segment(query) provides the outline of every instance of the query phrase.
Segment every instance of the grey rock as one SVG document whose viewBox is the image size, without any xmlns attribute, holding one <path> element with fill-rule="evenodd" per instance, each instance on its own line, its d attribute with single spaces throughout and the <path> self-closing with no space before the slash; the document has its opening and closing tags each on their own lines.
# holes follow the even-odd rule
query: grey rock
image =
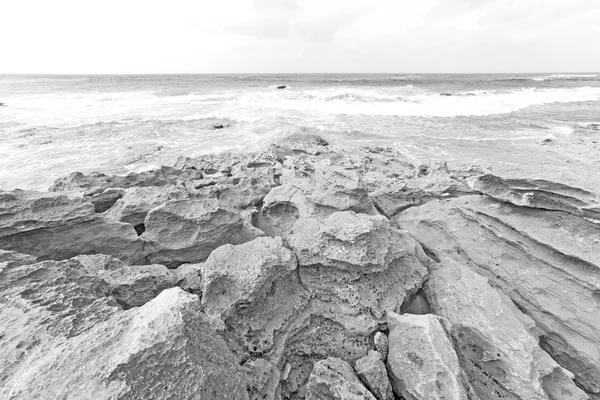
<svg viewBox="0 0 600 400">
<path fill-rule="evenodd" d="M 244 243 L 262 234 L 254 231 L 252 227 L 247 228 L 242 217 L 237 213 L 221 208 L 217 199 L 208 199 L 206 200 L 173 200 L 152 210 L 147 216 L 144 223 L 145 231 L 141 238 L 150 243 L 155 251 L 150 251 L 147 257 L 150 262 L 167 265 L 169 267 L 176 267 L 184 263 L 195 263 L 204 261 L 214 249 L 222 245 L 230 243 L 235 244 Z"/>
<path fill-rule="evenodd" d="M 186 399 L 193 397 L 201 399 L 247 399 L 245 376 L 223 341 L 213 330 L 202 314 L 198 297 L 184 292 L 178 288 L 165 290 L 143 306 L 123 311 L 109 294 L 111 285 L 95 273 L 94 265 L 84 265 L 80 260 L 72 259 L 64 261 L 48 261 L 24 265 L 13 264 L 0 271 L 0 297 L 6 301 L 0 311 L 0 397 L 6 399 L 60 398 L 95 399 L 122 398 Z"/>
<path fill-rule="evenodd" d="M 425 289 L 432 302 L 433 311 L 451 323 L 450 332 L 455 344 L 461 365 L 474 389 L 481 398 L 498 399 L 514 397 L 532 399 L 586 399 L 587 395 L 572 382 L 572 374 L 561 367 L 544 352 L 539 346 L 534 322 L 519 311 L 509 298 L 490 286 L 487 279 L 463 266 L 452 262 L 448 262 L 431 271 Z M 546 381 L 553 382 L 554 387 L 546 386 Z"/>
<path fill-rule="evenodd" d="M 377 400 L 365 387 L 361 382 L 350 364 L 338 358 L 331 357 L 316 363 L 308 381 L 306 392 L 306 400 Z"/>
<path fill-rule="evenodd" d="M 11 192 L 0 192 L 0 248 L 33 255 L 42 260 L 52 259 L 59 260 L 65 259 L 81 254 L 91 254 L 100 253 L 110 255 L 129 263 L 136 263 L 144 258 L 143 249 L 144 245 L 131 225 L 107 220 L 102 214 L 97 214 L 92 203 L 80 198 L 50 193 L 28 192 L 16 190 Z"/>
<path fill-rule="evenodd" d="M 377 332 L 374 337 L 374 344 L 376 349 L 382 356 L 384 360 L 387 359 L 388 354 L 389 350 L 389 341 L 387 335 L 386 335 L 382 332 Z"/>
<path fill-rule="evenodd" d="M 387 364 L 394 392 L 398 395 L 410 400 L 431 399 L 457 399 L 466 400 L 468 390 L 461 379 L 462 373 L 457 356 L 448 337 L 438 317 L 433 315 L 417 315 L 409 314 L 399 315 L 393 312 L 388 312 L 388 319 L 390 347 Z"/>
<path fill-rule="evenodd" d="M 583 215 L 583 211 L 594 207 L 594 199 L 586 192 L 560 186 L 557 193 L 544 195 L 546 199 L 557 197 L 564 199 L 557 203 L 544 201 L 543 208 L 516 205 L 512 202 L 498 201 L 488 196 L 467 196 L 450 200 L 430 203 L 406 211 L 395 218 L 396 223 L 413 234 L 432 256 L 442 261 L 453 260 L 458 264 L 465 265 L 489 279 L 490 283 L 509 296 L 516 305 L 535 322 L 542 349 L 549 353 L 561 366 L 575 374 L 575 382 L 589 393 L 600 395 L 600 383 L 596 377 L 600 375 L 600 348 L 597 342 L 600 332 L 600 309 L 596 307 L 600 284 L 600 267 L 597 262 L 600 256 L 600 226 Z M 502 189 L 501 194 L 493 194 L 503 199 L 512 198 Z M 566 195 L 588 205 L 582 206 L 574 200 L 564 200 Z"/>
<path fill-rule="evenodd" d="M 394 397 L 392 389 L 388 376 L 386 367 L 384 362 L 384 358 L 382 354 L 376 351 L 371 350 L 366 357 L 359 359 L 355 364 L 355 370 L 362 381 L 376 398 L 379 400 L 394 400 Z"/>
</svg>

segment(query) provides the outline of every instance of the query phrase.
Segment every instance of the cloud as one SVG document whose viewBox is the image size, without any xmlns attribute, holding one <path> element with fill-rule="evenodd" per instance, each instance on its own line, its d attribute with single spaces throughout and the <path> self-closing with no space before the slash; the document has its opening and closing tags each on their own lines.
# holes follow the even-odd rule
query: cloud
<svg viewBox="0 0 600 400">
<path fill-rule="evenodd" d="M 600 33 L 600 3 L 596 0 L 527 0 L 347 0 L 343 2 L 320 0 L 222 0 L 215 2 L 188 0 L 172 0 L 168 3 L 157 0 L 106 0 L 102 2 L 82 2 L 78 0 L 22 0 L 5 3 L 0 17 L 0 53 L 2 57 L 0 72 L 74 73 L 259 72 L 483 72 L 600 70 L 600 52 L 595 51 Z"/>
</svg>

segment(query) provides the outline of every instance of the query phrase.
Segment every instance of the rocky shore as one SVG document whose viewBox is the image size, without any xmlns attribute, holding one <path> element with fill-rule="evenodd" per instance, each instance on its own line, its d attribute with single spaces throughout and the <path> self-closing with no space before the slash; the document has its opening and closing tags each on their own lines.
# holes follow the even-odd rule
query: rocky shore
<svg viewBox="0 0 600 400">
<path fill-rule="evenodd" d="M 21 191 L 0 192 L 0 399 L 407 399 L 503 399 L 542 400 L 600 399 L 600 199 L 596 193 L 548 180 L 508 179 L 478 168 L 451 169 L 445 164 L 413 165 L 392 149 L 369 147 L 343 152 L 316 136 L 291 136 L 262 153 L 213 155 L 197 159 L 180 158 L 174 166 L 125 176 L 74 173 L 55 182 L 48 192 Z"/>
</svg>

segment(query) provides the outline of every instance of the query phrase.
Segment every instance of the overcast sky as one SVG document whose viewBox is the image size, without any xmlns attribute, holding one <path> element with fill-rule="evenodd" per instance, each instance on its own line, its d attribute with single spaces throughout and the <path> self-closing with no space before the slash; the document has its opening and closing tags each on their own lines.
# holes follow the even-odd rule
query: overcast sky
<svg viewBox="0 0 600 400">
<path fill-rule="evenodd" d="M 326 72 L 600 72 L 600 0 L 283 0 L 102 0 L 6 0 L 0 3 L 0 73 L 149 73 Z"/>
</svg>

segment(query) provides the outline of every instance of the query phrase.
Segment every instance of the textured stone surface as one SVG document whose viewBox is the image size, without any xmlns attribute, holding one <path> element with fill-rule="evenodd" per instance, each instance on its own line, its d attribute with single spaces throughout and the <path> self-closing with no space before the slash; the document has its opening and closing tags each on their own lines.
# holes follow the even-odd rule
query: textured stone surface
<svg viewBox="0 0 600 400">
<path fill-rule="evenodd" d="M 387 359 L 388 354 L 389 350 L 389 340 L 387 336 L 382 332 L 377 332 L 374 337 L 374 344 L 376 349 L 382 356 L 384 360 Z"/>
<path fill-rule="evenodd" d="M 143 245 L 131 225 L 110 221 L 101 214 L 96 214 L 94 205 L 84 199 L 49 193 L 29 192 L 17 190 L 10 192 L 0 192 L 0 248 L 33 255 L 42 260 L 47 259 L 62 260 L 76 255 L 101 253 L 111 255 L 129 263 L 136 263 L 143 259 Z"/>
<path fill-rule="evenodd" d="M 306 400 L 377 400 L 365 387 L 361 382 L 350 364 L 338 358 L 331 357 L 316 363 L 308 381 L 306 392 Z"/>
<path fill-rule="evenodd" d="M 316 167 L 309 163 L 303 163 L 299 161 L 300 165 L 292 165 L 282 171 L 281 185 L 274 188 L 264 197 L 261 216 L 267 220 L 277 218 L 278 210 L 283 207 L 295 209 L 299 217 L 316 217 L 327 216 L 333 212 L 349 210 L 362 213 L 375 214 L 375 209 L 366 189 L 361 180 L 359 173 L 355 170 L 334 166 L 320 165 Z"/>
<path fill-rule="evenodd" d="M 598 303 L 600 288 L 600 268 L 597 261 L 600 254 L 600 226 L 575 212 L 541 209 L 530 206 L 519 206 L 483 196 L 466 196 L 461 198 L 431 203 L 407 210 L 396 217 L 396 223 L 401 227 L 409 230 L 434 258 L 442 260 L 453 260 L 474 270 L 489 279 L 492 284 L 509 296 L 519 309 L 532 319 L 540 332 L 540 345 L 563 367 L 575 374 L 575 381 L 588 392 L 600 395 L 600 353 L 598 342 L 600 335 L 600 310 Z M 591 208 L 594 203 L 590 200 L 584 208 Z"/>
<path fill-rule="evenodd" d="M 263 233 L 255 229 L 247 229 L 243 218 L 238 214 L 220 207 L 218 200 L 213 199 L 205 200 L 172 200 L 163 205 L 152 210 L 145 219 L 145 231 L 142 236 L 152 247 L 147 257 L 150 262 L 175 267 L 183 263 L 195 263 L 204 261 L 214 249 L 224 244 L 232 243 L 237 244 L 251 240 Z"/>
<path fill-rule="evenodd" d="M 347 211 L 334 213 L 322 222 L 311 218 L 302 218 L 297 221 L 287 242 L 297 256 L 299 265 L 298 274 L 303 287 L 312 298 L 309 305 L 310 319 L 304 314 L 304 326 L 285 342 L 284 359 L 292 365 L 290 376 L 284 384 L 284 392 L 293 393 L 301 389 L 315 361 L 331 356 L 353 361 L 366 355 L 370 347 L 370 338 L 385 321 L 386 311 L 399 310 L 406 297 L 417 290 L 427 276 L 427 270 L 419 260 L 418 246 L 411 238 L 400 231 L 393 229 L 385 218 Z M 296 321 L 303 321 L 299 315 Z"/>
<path fill-rule="evenodd" d="M 465 267 L 449 261 L 433 270 L 425 287 L 434 312 L 451 323 L 451 335 L 455 344 L 461 365 L 480 398 L 495 399 L 513 398 L 532 399 L 586 399 L 587 397 L 571 380 L 572 374 L 562 368 L 539 347 L 534 322 L 518 310 L 508 297 L 490 286 L 487 279 Z M 547 380 L 552 380 L 556 387 L 548 387 L 543 383 Z"/>
<path fill-rule="evenodd" d="M 362 381 L 376 398 L 379 400 L 394 400 L 393 390 L 388 377 L 383 355 L 376 351 L 370 350 L 368 355 L 356 361 L 355 366 L 355 370 Z"/>
<path fill-rule="evenodd" d="M 26 265 L 11 265 L 0 271 L 0 297 L 4 303 L 0 310 L 0 397 L 7 399 L 61 398 L 76 399 L 137 399 L 142 398 L 165 399 L 247 399 L 246 382 L 242 371 L 222 340 L 215 333 L 200 312 L 199 297 L 184 292 L 178 288 L 165 290 L 142 307 L 123 311 L 109 294 L 110 285 L 79 260 L 74 259 L 63 261 L 48 261 Z"/>
<path fill-rule="evenodd" d="M 385 357 L 399 399 L 443 398 L 544 400 L 600 399 L 600 325 L 600 267 L 599 195 L 546 180 L 504 179 L 474 165 L 451 169 L 445 162 L 411 162 L 393 149 L 372 147 L 340 151 L 319 137 L 303 134 L 290 137 L 263 153 L 221 154 L 179 159 L 175 166 L 121 176 L 74 174 L 58 181 L 52 189 L 64 193 L 1 192 L 0 201 L 0 398 L 174 398 L 302 399 L 307 398 L 389 398 Z M 373 393 L 366 389 L 350 366 L 354 364 Z"/>
<path fill-rule="evenodd" d="M 388 319 L 390 347 L 387 363 L 394 392 L 410 400 L 433 399 L 468 399 L 462 372 L 458 360 L 451 343 L 438 317 L 433 315 L 417 315 L 409 314 L 399 315 L 390 311 Z"/>
<path fill-rule="evenodd" d="M 170 200 L 183 199 L 189 196 L 187 192 L 182 187 L 168 186 L 162 187 L 151 186 L 147 187 L 134 187 L 123 190 L 123 195 L 106 213 L 107 217 L 116 221 L 128 223 L 135 226 L 143 223 L 147 214 L 154 208 L 166 203 Z"/>
<path fill-rule="evenodd" d="M 113 175 L 109 175 L 101 173 L 93 173 L 86 175 L 79 172 L 75 172 L 66 177 L 58 179 L 55 182 L 49 189 L 49 191 L 56 192 L 82 192 L 84 195 L 89 196 L 104 192 L 107 188 L 118 188 L 141 187 L 157 186 L 176 185 L 187 180 L 202 179 L 202 172 L 190 169 L 182 170 L 167 166 L 164 166 L 158 169 L 137 173 L 131 173 L 125 176 Z"/>
<path fill-rule="evenodd" d="M 248 379 L 248 393 L 251 400 L 276 400 L 281 399 L 279 389 L 280 373 L 276 366 L 263 359 L 252 359 L 244 364 L 244 370 L 246 371 Z"/>
</svg>

